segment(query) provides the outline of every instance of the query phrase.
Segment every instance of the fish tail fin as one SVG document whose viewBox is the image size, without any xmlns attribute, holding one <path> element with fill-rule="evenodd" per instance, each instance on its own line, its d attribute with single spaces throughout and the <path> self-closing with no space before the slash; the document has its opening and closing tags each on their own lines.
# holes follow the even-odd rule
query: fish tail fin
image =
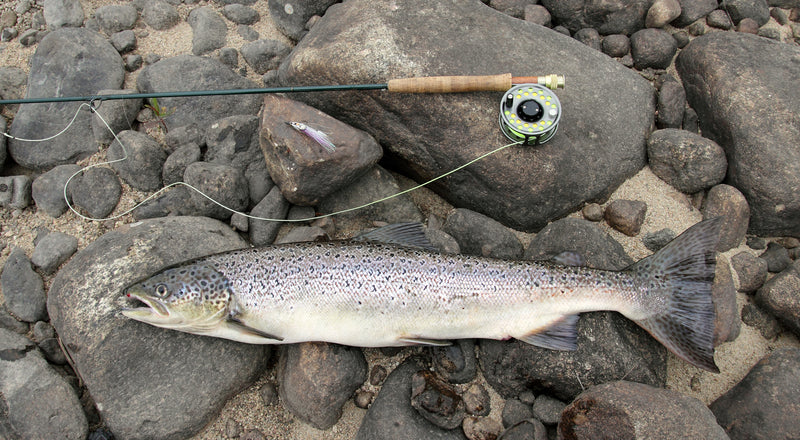
<svg viewBox="0 0 800 440">
<path fill-rule="evenodd" d="M 631 269 L 648 288 L 646 303 L 655 304 L 649 312 L 649 317 L 633 320 L 677 356 L 698 367 L 713 372 L 720 372 L 713 359 L 714 347 L 715 308 L 712 299 L 712 289 L 715 272 L 715 249 L 718 241 L 721 222 L 719 217 L 700 222 L 690 228 L 654 254 L 634 264 Z M 654 308 L 659 310 L 653 313 Z"/>
</svg>

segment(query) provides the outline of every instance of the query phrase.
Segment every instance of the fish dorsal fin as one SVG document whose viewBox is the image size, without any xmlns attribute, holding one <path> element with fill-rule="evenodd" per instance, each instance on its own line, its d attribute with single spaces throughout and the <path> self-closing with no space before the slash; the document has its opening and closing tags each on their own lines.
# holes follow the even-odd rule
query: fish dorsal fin
<svg viewBox="0 0 800 440">
<path fill-rule="evenodd" d="M 452 342 L 447 340 L 440 340 L 423 338 L 407 337 L 398 338 L 398 342 L 401 342 L 410 345 L 422 345 L 439 347 L 448 346 L 452 345 Z"/>
<path fill-rule="evenodd" d="M 357 241 L 369 241 L 390 244 L 405 247 L 417 248 L 432 251 L 437 251 L 425 234 L 424 228 L 422 224 L 417 222 L 407 222 L 405 223 L 398 223 L 385 226 L 376 229 L 359 235 L 353 239 Z"/>
<path fill-rule="evenodd" d="M 241 333 L 253 336 L 265 338 L 273 341 L 278 342 L 283 341 L 283 338 L 279 336 L 270 334 L 254 328 L 250 327 L 234 316 L 229 316 L 227 320 L 226 319 L 226 324 L 230 327 Z"/>
<path fill-rule="evenodd" d="M 576 326 L 579 318 L 578 315 L 569 315 L 562 318 L 550 326 L 540 331 L 516 338 L 528 343 L 540 347 L 554 350 L 571 351 L 577 349 L 577 331 Z"/>
</svg>

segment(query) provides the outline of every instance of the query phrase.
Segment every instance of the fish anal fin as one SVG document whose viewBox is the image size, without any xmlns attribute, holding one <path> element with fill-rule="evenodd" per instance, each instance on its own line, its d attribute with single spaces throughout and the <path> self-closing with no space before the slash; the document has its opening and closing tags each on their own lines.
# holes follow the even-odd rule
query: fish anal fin
<svg viewBox="0 0 800 440">
<path fill-rule="evenodd" d="M 264 341 L 264 343 L 274 343 L 283 341 L 283 337 L 271 334 L 254 328 L 247 325 L 236 317 L 229 317 L 226 321 L 227 326 L 232 330 L 248 336 L 265 338 L 271 341 Z"/>
<path fill-rule="evenodd" d="M 540 347 L 548 349 L 566 351 L 572 351 L 577 349 L 577 330 L 576 328 L 579 317 L 578 315 L 567 315 L 555 321 L 542 329 L 538 329 L 530 334 L 515 338 L 525 342 Z"/>
<path fill-rule="evenodd" d="M 410 345 L 422 345 L 439 347 L 448 346 L 452 345 L 452 342 L 447 340 L 440 340 L 423 338 L 409 337 L 402 337 L 398 338 L 398 342 Z"/>
</svg>

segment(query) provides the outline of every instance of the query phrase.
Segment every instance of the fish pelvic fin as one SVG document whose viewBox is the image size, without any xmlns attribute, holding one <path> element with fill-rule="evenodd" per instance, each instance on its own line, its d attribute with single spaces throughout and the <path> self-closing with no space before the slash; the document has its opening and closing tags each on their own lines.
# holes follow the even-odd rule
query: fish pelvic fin
<svg viewBox="0 0 800 440">
<path fill-rule="evenodd" d="M 719 237 L 721 218 L 717 217 L 697 223 L 654 254 L 636 263 L 630 268 L 648 289 L 646 303 L 657 305 L 650 308 L 658 310 L 643 319 L 632 319 L 678 357 L 702 369 L 716 373 L 720 372 L 714 361 L 714 346 L 715 308 L 711 297 L 716 265 L 715 251 Z"/>
</svg>

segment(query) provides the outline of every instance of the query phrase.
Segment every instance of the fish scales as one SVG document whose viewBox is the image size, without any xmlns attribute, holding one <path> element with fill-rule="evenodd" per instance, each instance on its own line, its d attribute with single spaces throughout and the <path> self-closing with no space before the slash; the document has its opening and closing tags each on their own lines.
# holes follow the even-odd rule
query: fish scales
<svg viewBox="0 0 800 440">
<path fill-rule="evenodd" d="M 321 341 L 368 347 L 420 344 L 442 345 L 459 338 L 517 339 L 546 348 L 565 350 L 576 349 L 578 314 L 585 311 L 616 310 L 640 325 L 675 354 L 698 367 L 718 372 L 713 359 L 714 308 L 711 293 L 715 269 L 715 251 L 721 220 L 709 219 L 693 226 L 658 252 L 619 272 L 528 261 L 511 261 L 464 255 L 450 255 L 402 246 L 406 243 L 428 248 L 428 242 L 412 235 L 422 228 L 388 226 L 385 235 L 380 229 L 368 235 L 383 242 L 355 241 L 277 245 L 227 252 L 194 260 L 167 269 L 125 289 L 127 296 L 144 307 L 122 309 L 125 316 L 156 326 L 244 342 L 270 344 Z"/>
</svg>

